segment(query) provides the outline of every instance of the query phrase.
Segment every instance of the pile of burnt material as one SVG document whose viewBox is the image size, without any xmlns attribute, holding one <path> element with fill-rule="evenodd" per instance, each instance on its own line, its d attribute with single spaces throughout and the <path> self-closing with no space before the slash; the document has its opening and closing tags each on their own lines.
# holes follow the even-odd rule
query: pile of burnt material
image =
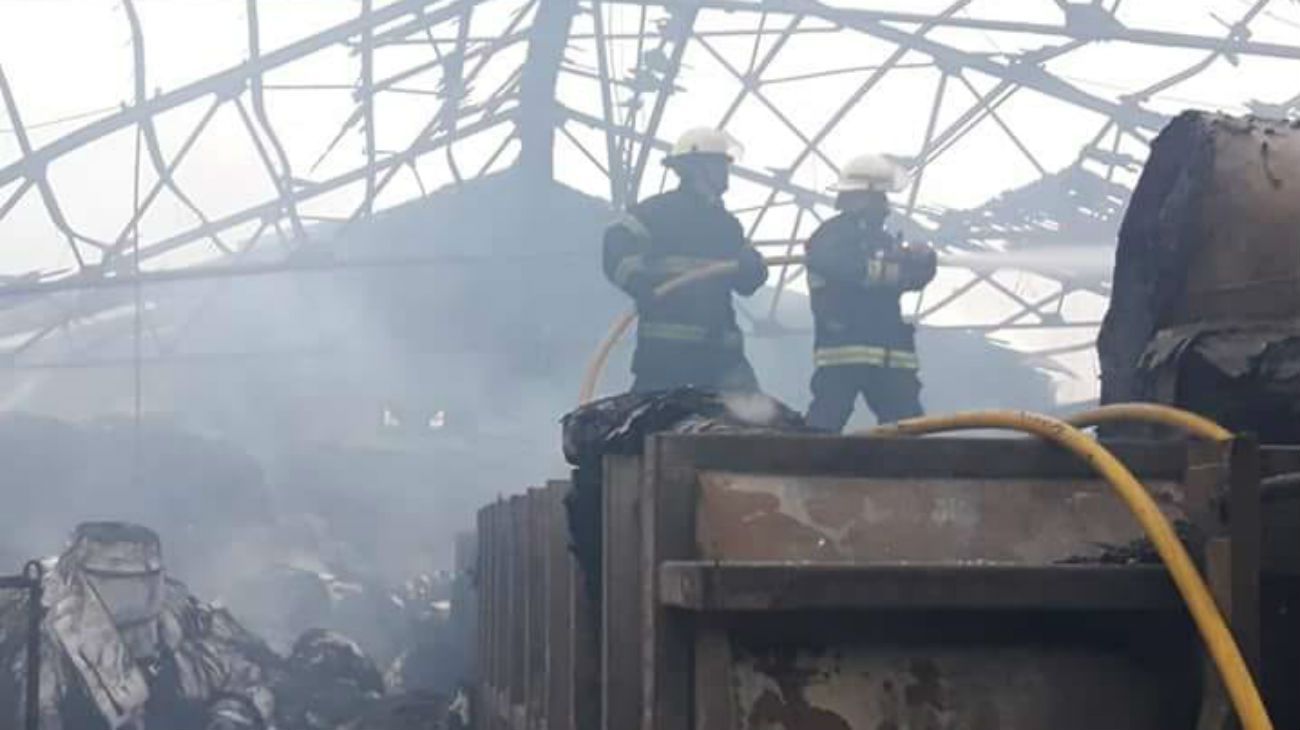
<svg viewBox="0 0 1300 730">
<path fill-rule="evenodd" d="M 389 689 L 373 659 L 352 640 L 336 632 L 316 628 L 303 632 L 284 655 L 275 651 L 224 607 L 202 600 L 167 573 L 161 538 L 148 527 L 124 522 L 91 522 L 78 525 L 62 554 L 39 561 L 39 592 L 0 595 L 0 727 L 21 727 L 28 717 L 39 717 L 40 727 L 87 728 L 150 727 L 307 730 L 432 730 L 446 726 L 450 695 L 432 690 Z M 42 609 L 34 614 L 27 602 L 39 599 Z"/>
<path fill-rule="evenodd" d="M 602 498 L 602 458 L 610 454 L 634 455 L 642 453 L 646 437 L 655 433 L 788 432 L 811 431 L 804 424 L 802 416 L 776 399 L 760 393 L 723 394 L 690 388 L 654 393 L 628 393 L 596 401 L 567 414 L 563 419 L 563 444 L 566 460 L 573 466 L 572 489 L 565 501 L 573 552 L 588 579 L 587 584 L 594 596 L 599 596 Z"/>
<path fill-rule="evenodd" d="M 1175 119 L 1153 142 L 1150 157 L 1132 197 L 1119 234 L 1111 304 L 1099 338 L 1103 402 L 1150 400 L 1175 404 L 1201 412 L 1237 430 L 1256 432 L 1268 442 L 1300 442 L 1300 243 L 1300 123 L 1187 112 Z"/>
</svg>

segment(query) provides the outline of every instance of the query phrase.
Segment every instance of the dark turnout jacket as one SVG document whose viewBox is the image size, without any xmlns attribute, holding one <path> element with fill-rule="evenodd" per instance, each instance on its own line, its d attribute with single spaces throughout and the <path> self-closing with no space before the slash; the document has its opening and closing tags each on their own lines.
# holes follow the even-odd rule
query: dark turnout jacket
<svg viewBox="0 0 1300 730">
<path fill-rule="evenodd" d="M 896 239 L 882 228 L 857 215 L 843 213 L 824 222 L 806 245 L 808 275 L 815 323 L 815 343 L 818 365 L 865 364 L 900 367 L 915 367 L 913 328 L 903 321 L 899 301 L 902 289 L 897 283 L 898 273 L 890 269 L 891 265 L 874 257 L 898 245 Z"/>
<path fill-rule="evenodd" d="M 602 266 L 607 277 L 636 301 L 639 318 L 637 345 L 632 370 L 639 375 L 659 367 L 681 370 L 682 362 L 696 362 L 701 370 L 710 371 L 743 357 L 743 344 L 732 302 L 732 292 L 748 296 L 766 283 L 767 269 L 760 254 L 746 243 L 740 222 L 716 201 L 680 188 L 650 198 L 630 208 L 624 216 L 605 231 Z M 738 272 L 691 283 L 658 299 L 651 296 L 656 287 L 688 271 L 722 261 L 739 263 Z"/>
</svg>

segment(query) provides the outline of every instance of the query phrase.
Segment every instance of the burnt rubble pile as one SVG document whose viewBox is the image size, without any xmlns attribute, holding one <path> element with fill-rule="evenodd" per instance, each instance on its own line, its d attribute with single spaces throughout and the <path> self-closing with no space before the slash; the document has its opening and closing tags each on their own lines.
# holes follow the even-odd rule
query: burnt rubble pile
<svg viewBox="0 0 1300 730">
<path fill-rule="evenodd" d="M 1110 306 L 1098 337 L 1103 403 L 1150 400 L 1178 405 L 1205 414 L 1235 431 L 1251 431 L 1269 443 L 1300 443 L 1300 330 L 1295 323 L 1300 311 L 1300 259 L 1295 256 L 1296 231 L 1300 229 L 1300 206 L 1295 205 L 1296 186 L 1300 184 L 1300 130 L 1295 122 L 1186 111 L 1169 124 L 1152 143 L 1150 156 L 1134 191 L 1119 233 Z"/>
<path fill-rule="evenodd" d="M 1120 544 L 1095 544 L 1096 552 L 1091 554 L 1071 556 L 1058 562 L 1061 564 L 1080 565 L 1154 565 L 1162 562 L 1154 545 L 1148 538 L 1142 537 Z M 1206 538 L 1202 532 L 1191 523 L 1185 520 L 1174 520 L 1173 525 L 1177 537 L 1198 564 L 1202 562 Z"/>
<path fill-rule="evenodd" d="M 601 481 L 601 461 L 606 454 L 634 455 L 641 453 L 647 436 L 656 433 L 706 433 L 811 432 L 800 414 L 774 398 L 760 393 L 726 394 L 691 388 L 651 393 L 627 393 L 592 402 L 564 416 L 562 420 L 564 456 L 573 467 L 572 489 L 565 499 L 572 550 L 587 577 L 586 586 L 598 597 L 600 589 L 601 540 L 600 519 L 602 508 Z"/>
<path fill-rule="evenodd" d="M 295 641 L 310 629 L 325 629 L 349 638 L 374 662 L 388 692 L 366 712 L 411 716 L 410 704 L 446 703 L 462 680 L 467 658 L 449 620 L 452 574 L 424 571 L 404 583 L 374 568 L 382 561 L 371 547 L 351 539 L 358 525 L 337 526 L 328 506 L 295 485 L 270 484 L 257 460 L 231 443 L 199 434 L 161 418 L 148 418 L 138 426 L 144 449 L 135 450 L 136 424 L 125 418 L 73 423 L 28 414 L 0 415 L 0 457 L 7 465 L 2 489 L 7 507 L 0 511 L 0 573 L 13 573 L 34 556 L 57 554 L 66 544 L 68 527 L 89 520 L 124 520 L 156 528 L 166 552 L 167 573 L 184 578 L 189 590 L 255 637 L 257 644 L 283 658 L 290 655 Z M 19 591 L 4 591 L 0 603 L 22 601 Z"/>
</svg>

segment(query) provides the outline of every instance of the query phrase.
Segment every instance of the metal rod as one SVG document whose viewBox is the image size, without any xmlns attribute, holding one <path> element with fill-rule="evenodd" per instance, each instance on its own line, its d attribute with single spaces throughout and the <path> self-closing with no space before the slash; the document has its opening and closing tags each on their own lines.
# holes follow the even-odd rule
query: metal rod
<svg viewBox="0 0 1300 730">
<path fill-rule="evenodd" d="M 132 481 L 135 487 L 140 487 L 143 477 L 142 468 L 143 366 L 142 362 L 143 334 L 143 293 L 139 278 L 140 270 L 139 246 L 140 238 L 139 226 L 141 206 L 140 194 L 141 182 L 141 147 L 143 127 L 138 127 L 135 148 L 133 186 L 133 205 L 135 212 L 132 217 L 131 239 L 132 243 L 132 273 L 135 283 L 132 289 L 132 396 L 133 400 L 132 441 Z"/>
<path fill-rule="evenodd" d="M 158 184 L 168 190 L 203 224 L 209 223 L 208 218 L 175 181 L 173 174 L 180 157 L 169 166 L 165 164 L 153 117 L 141 118 L 138 128 L 144 135 L 143 139 L 152 166 L 158 177 Z M 135 101 L 137 105 L 147 102 L 147 87 L 144 35 L 134 0 L 123 0 L 122 5 L 130 27 L 133 62 L 133 74 Z M 210 237 L 214 246 L 226 254 L 231 252 L 215 232 Z M 137 210 L 136 215 L 141 215 L 143 211 Z"/>
<path fill-rule="evenodd" d="M 752 80 L 731 64 L 711 43 L 704 39 L 698 39 L 699 44 L 725 68 L 742 87 L 750 90 L 750 94 L 766 107 L 802 144 L 809 145 L 812 141 L 789 118 L 784 112 L 763 93 L 758 80 Z M 819 145 L 813 148 L 814 154 L 833 171 L 838 172 L 838 166 L 821 150 Z"/>
<path fill-rule="evenodd" d="M 939 27 L 959 28 L 1045 36 L 1074 37 L 1079 33 L 1066 25 L 1059 25 L 953 16 L 938 18 L 928 14 L 883 11 L 830 6 L 810 0 L 766 0 L 758 4 L 740 0 L 605 0 L 612 3 L 638 5 L 652 4 L 670 8 L 689 5 L 732 12 L 760 12 L 794 14 L 799 13 L 815 15 L 853 27 L 869 23 L 934 24 Z M 1211 50 L 1242 55 L 1268 56 L 1289 59 L 1300 59 L 1300 46 L 1231 39 L 1209 38 L 1190 34 L 1132 28 L 1115 23 L 1113 27 L 1090 29 L 1089 36 L 1097 42 L 1113 41 L 1180 48 Z"/>
<path fill-rule="evenodd" d="M 373 212 L 373 206 L 376 193 L 376 176 L 375 172 L 376 148 L 374 97 L 372 90 L 374 79 L 374 63 L 373 26 L 366 24 L 363 28 L 361 36 L 361 78 L 359 92 L 364 116 L 363 127 L 366 162 L 365 195 L 361 213 L 368 218 Z M 365 19 L 371 16 L 373 0 L 362 0 L 361 17 Z"/>
<path fill-rule="evenodd" d="M 440 126 L 445 126 L 454 141 L 458 116 L 448 115 L 459 110 L 459 95 L 451 96 L 446 104 L 414 138 L 405 152 L 392 156 L 400 163 L 388 167 L 375 186 L 374 194 L 378 195 L 384 190 L 401 169 L 403 163 L 415 156 L 411 152 Z M 516 87 L 523 68 L 516 68 L 492 96 L 498 102 L 505 100 L 501 95 L 508 89 Z M 483 56 L 466 77 L 457 80 L 462 86 L 472 83 L 493 57 L 489 54 Z M 359 207 L 337 231 L 337 238 L 347 234 L 362 216 L 363 208 Z M 524 18 L 525 14 L 517 14 L 504 31 L 502 35 L 512 35 Z M 472 3 L 466 9 L 462 27 L 468 28 L 473 7 Z M 484 169 L 496 160 L 497 151 Z M 462 70 L 460 64 L 452 64 L 457 71 Z M 490 108 L 492 101 L 484 104 L 485 110 Z M 537 0 L 532 0 L 528 6 L 535 4 Z M 462 48 L 457 54 L 465 53 Z M 458 103 L 452 104 L 453 98 Z M 371 164 L 372 169 L 378 165 Z"/>
<path fill-rule="evenodd" d="M 64 216 L 51 187 L 44 167 L 39 167 L 29 178 L 34 180 L 50 219 L 64 236 L 79 267 L 85 267 L 81 253 L 76 244 L 79 239 L 103 250 L 106 246 L 99 242 L 92 241 L 72 230 Z M 10 119 L 23 161 L 28 160 L 34 154 L 15 99 L 2 66 L 0 66 L 0 94 Z M 4 180 L 0 185 L 7 184 L 11 180 Z"/>
<path fill-rule="evenodd" d="M 296 238 L 302 242 L 308 239 L 293 197 L 284 195 L 284 189 L 291 190 L 293 185 L 293 172 L 286 150 L 275 131 L 266 108 L 263 82 L 264 74 L 255 74 L 250 79 L 249 85 L 252 111 L 280 165 L 278 179 L 275 172 L 271 172 L 273 182 L 280 191 L 286 207 L 284 212 L 288 217 Z M 260 41 L 260 25 L 257 0 L 248 0 L 246 7 L 250 63 L 255 62 L 261 56 Z M 261 154 L 266 156 L 250 123 L 250 132 Z"/>
<path fill-rule="evenodd" d="M 698 12 L 698 6 L 682 7 L 680 14 L 673 19 L 682 24 L 681 35 L 675 42 L 667 70 L 664 74 L 646 128 L 648 136 L 655 137 L 666 109 L 667 102 L 672 93 L 693 28 Z M 633 189 L 629 190 L 628 200 L 635 201 L 639 193 L 640 184 L 648 161 L 651 146 L 643 144 L 638 151 L 629 182 Z M 638 64 L 642 63 L 642 58 L 638 56 Z"/>
<path fill-rule="evenodd" d="M 1029 162 L 1035 167 L 1041 177 L 1047 177 L 1049 173 L 1022 141 L 1004 121 L 993 106 L 989 106 L 988 114 Z M 979 92 L 963 73 L 958 72 L 957 78 L 968 90 L 977 101 L 982 100 Z"/>
<path fill-rule="evenodd" d="M 203 132 L 223 102 L 220 98 L 216 98 L 212 103 L 176 153 L 171 162 L 165 165 L 152 187 L 142 200 L 137 199 L 133 208 L 133 214 L 114 241 L 109 256 L 118 254 L 135 231 L 138 236 L 138 223 L 165 187 L 171 189 L 167 182 Z M 201 223 L 211 223 L 205 216 L 199 215 Z M 223 245 L 218 246 L 224 252 L 230 254 L 230 250 Z M 139 185 L 138 173 L 134 184 Z M 217 240 L 215 232 L 212 237 Z"/>
<path fill-rule="evenodd" d="M 781 30 L 773 29 L 755 30 L 741 29 L 721 30 L 699 31 L 695 33 L 696 37 L 727 38 L 740 38 L 749 39 L 755 36 L 771 36 L 780 34 Z M 617 40 L 630 41 L 639 39 L 639 34 L 625 32 L 621 33 L 601 33 L 606 40 Z M 430 39 L 405 39 L 398 41 L 391 41 L 380 45 L 393 46 L 428 45 Z M 800 34 L 833 34 L 841 31 L 832 25 L 818 28 L 810 28 L 799 31 Z M 597 38 L 597 33 L 579 32 L 568 35 L 569 42 L 592 41 Z M 485 43 L 494 40 L 496 36 L 470 36 L 469 41 L 473 43 Z M 432 38 L 432 43 L 451 44 L 455 42 L 454 38 L 444 36 Z M 649 39 L 663 39 L 658 33 L 648 33 L 644 36 Z M 116 106 L 102 111 L 117 110 Z M 351 89 L 351 86 L 344 86 L 343 89 Z"/>
<path fill-rule="evenodd" d="M 301 241 L 306 240 L 306 234 L 295 205 L 291 181 L 282 177 L 276 169 L 247 109 L 239 97 L 235 97 L 234 103 L 242 123 L 277 193 L 280 208 L 276 215 L 287 215 L 296 240 Z"/>
<path fill-rule="evenodd" d="M 93 278 L 76 276 L 44 282 L 22 282 L 0 287 L 0 298 L 41 295 L 58 292 L 126 288 L 139 284 L 154 285 L 186 281 L 261 276 L 297 273 L 330 272 L 361 270 L 473 264 L 488 261 L 490 257 L 482 255 L 434 255 L 309 262 L 304 261 L 212 266 L 206 265 L 154 272 L 142 271 L 138 276 L 126 275 Z M 514 254 L 519 260 L 546 259 L 561 257 L 589 258 L 590 252 L 540 251 L 534 254 Z"/>
<path fill-rule="evenodd" d="M 26 643 L 26 667 L 24 710 L 25 714 L 24 730 L 39 730 L 40 713 L 41 627 L 44 612 L 43 605 L 43 583 L 44 571 L 40 562 L 33 560 L 24 565 L 23 576 L 28 582 L 28 621 Z"/>
<path fill-rule="evenodd" d="M 778 37 L 764 55 L 764 57 L 751 74 L 755 80 L 761 79 L 763 75 L 790 38 L 798 31 L 798 27 L 803 20 L 803 16 L 795 16 L 782 30 Z M 727 110 L 718 125 L 724 128 L 736 112 L 753 87 L 749 84 L 742 84 L 742 88 L 733 99 Z"/>
<path fill-rule="evenodd" d="M 288 196 L 288 202 L 300 203 L 364 179 L 364 170 L 356 169 L 327 180 L 295 187 Z M 277 196 L 275 199 L 213 221 L 212 227 L 225 228 L 262 219 L 268 216 L 277 216 L 286 201 Z M 420 155 L 441 149 L 452 141 L 454 135 L 446 134 L 439 137 L 428 139 L 413 145 L 404 153 L 379 160 L 376 164 L 380 168 L 399 167 Z M 191 241 L 205 236 L 206 226 L 175 234 L 164 240 L 141 248 L 142 260 L 146 260 L 176 249 Z M 514 116 L 509 112 L 504 112 L 500 116 L 481 118 L 461 129 L 466 135 L 489 129 L 511 120 Z M 0 286 L 0 293 L 6 288 Z"/>
<path fill-rule="evenodd" d="M 34 183 L 29 177 L 23 181 L 5 203 L 0 206 L 0 219 L 3 219 L 8 213 L 22 198 Z"/>
<path fill-rule="evenodd" d="M 949 73 L 942 72 L 938 82 L 929 118 L 921 147 L 921 151 L 918 155 L 918 160 L 923 160 L 924 151 L 930 146 L 933 140 L 938 119 L 943 104 Z M 906 209 L 906 214 L 909 218 L 914 214 L 916 202 L 923 179 L 925 166 L 922 162 L 918 167 L 913 178 Z"/>
<path fill-rule="evenodd" d="M 582 154 L 591 163 L 603 174 L 608 176 L 610 174 L 601 163 L 598 158 L 583 145 L 568 129 L 565 123 L 557 125 L 559 130 Z"/>
<path fill-rule="evenodd" d="M 613 82 L 609 67 L 607 42 L 603 26 L 604 20 L 601 8 L 601 0 L 592 0 L 592 19 L 595 36 L 596 55 L 601 95 L 601 102 L 603 113 L 606 119 L 613 120 L 615 117 L 611 86 Z M 625 200 L 626 190 L 622 160 L 614 134 L 611 129 L 605 129 L 604 133 L 609 170 L 609 176 L 612 206 L 617 210 L 622 208 Z"/>
<path fill-rule="evenodd" d="M 872 64 L 861 66 L 849 67 L 790 75 L 763 79 L 762 85 L 767 86 L 809 80 L 826 79 L 836 76 L 873 71 L 879 68 L 879 64 Z M 937 65 L 932 61 L 900 63 L 894 65 L 894 69 L 916 69 L 933 68 Z"/>
<path fill-rule="evenodd" d="M 809 141 L 795 158 L 788 169 L 792 172 L 800 167 L 804 162 L 825 140 L 866 95 L 874 87 L 921 41 L 923 36 L 933 30 L 939 19 L 950 16 L 969 4 L 972 0 L 956 0 L 937 16 L 916 29 L 914 33 L 902 33 L 900 37 L 892 40 L 897 46 L 884 61 L 827 120 L 815 136 Z M 767 213 L 767 208 L 776 198 L 775 188 L 768 197 L 764 207 L 755 218 L 748 234 L 752 236 Z"/>
</svg>

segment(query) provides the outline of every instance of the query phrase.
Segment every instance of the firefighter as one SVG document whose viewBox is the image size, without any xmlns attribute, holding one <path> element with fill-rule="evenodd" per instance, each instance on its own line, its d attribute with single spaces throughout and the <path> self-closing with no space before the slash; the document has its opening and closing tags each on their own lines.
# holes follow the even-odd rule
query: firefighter
<svg viewBox="0 0 1300 730">
<path fill-rule="evenodd" d="M 921 415 L 919 365 L 915 351 L 913 327 L 902 320 L 899 298 L 904 291 L 921 289 L 935 276 L 936 256 L 930 245 L 903 242 L 883 228 L 890 209 L 887 193 L 899 190 L 907 181 L 903 169 L 883 156 L 865 155 L 849 161 L 833 190 L 837 193 L 836 207 L 841 213 L 822 224 L 807 243 L 807 268 L 815 326 L 815 371 L 811 383 L 813 399 L 806 419 L 810 426 L 839 433 L 851 416 L 857 396 L 861 393 L 880 424 Z"/>
<path fill-rule="evenodd" d="M 677 188 L 634 205 L 604 233 L 603 264 L 606 277 L 635 300 L 639 318 L 636 349 L 633 360 L 634 393 L 692 386 L 721 391 L 758 391 L 758 383 L 744 352 L 742 335 L 735 318 L 731 294 L 751 295 L 765 283 L 768 272 L 760 254 L 747 244 L 739 220 L 724 208 L 722 199 L 738 146 L 724 131 L 698 127 L 682 134 L 664 163 L 681 181 Z M 656 287 L 684 273 L 720 261 L 737 263 L 735 273 L 697 281 L 658 298 L 653 295 Z"/>
</svg>

